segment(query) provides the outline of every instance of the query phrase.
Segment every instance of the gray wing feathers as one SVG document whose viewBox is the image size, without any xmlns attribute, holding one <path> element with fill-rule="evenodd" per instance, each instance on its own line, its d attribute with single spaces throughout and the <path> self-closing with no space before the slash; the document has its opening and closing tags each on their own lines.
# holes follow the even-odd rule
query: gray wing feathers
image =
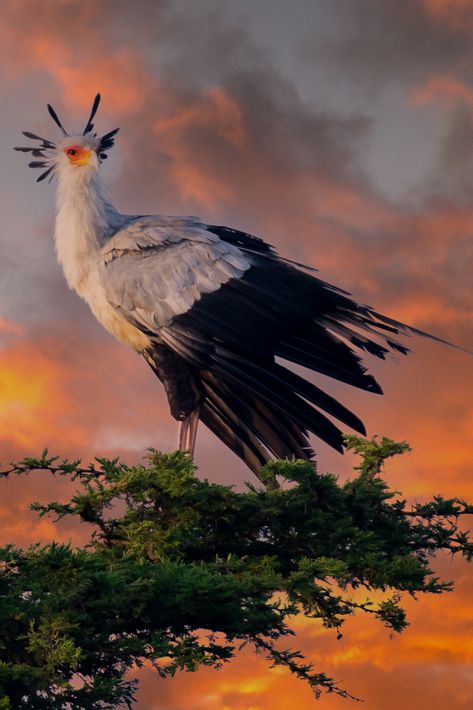
<svg viewBox="0 0 473 710">
<path fill-rule="evenodd" d="M 121 314 L 152 332 L 170 323 L 174 317 L 188 311 L 203 294 L 214 292 L 232 278 L 239 278 L 251 265 L 251 256 L 246 255 L 235 245 L 226 243 L 194 221 L 180 219 L 147 217 L 136 220 L 113 236 L 102 251 L 101 275 L 107 299 Z"/>
</svg>

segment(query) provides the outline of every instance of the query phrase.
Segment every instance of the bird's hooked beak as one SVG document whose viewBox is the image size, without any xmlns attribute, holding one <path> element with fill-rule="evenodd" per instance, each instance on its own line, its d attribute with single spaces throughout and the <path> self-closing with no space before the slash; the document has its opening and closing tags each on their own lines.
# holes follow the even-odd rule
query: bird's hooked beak
<svg viewBox="0 0 473 710">
<path fill-rule="evenodd" d="M 92 150 L 84 150 L 78 157 L 76 160 L 72 161 L 74 165 L 83 166 L 91 165 L 92 164 L 91 159 L 93 152 Z"/>
</svg>

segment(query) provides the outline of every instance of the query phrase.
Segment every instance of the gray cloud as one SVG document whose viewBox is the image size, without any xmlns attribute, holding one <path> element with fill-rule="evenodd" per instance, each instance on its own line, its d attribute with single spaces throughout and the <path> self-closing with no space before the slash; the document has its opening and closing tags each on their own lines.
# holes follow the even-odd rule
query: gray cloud
<svg viewBox="0 0 473 710">
<path fill-rule="evenodd" d="M 446 123 L 444 136 L 439 146 L 434 166 L 431 172 L 427 177 L 422 188 L 423 195 L 439 196 L 462 208 L 468 207 L 472 203 L 473 193 L 473 118 L 471 106 L 460 103 L 452 108 Z"/>
<path fill-rule="evenodd" d="M 338 80 L 358 81 L 358 88 L 376 92 L 382 90 L 388 82 L 406 82 L 421 81 L 433 73 L 454 71 L 471 76 L 473 52 L 470 29 L 467 23 L 451 25 L 432 16 L 421 1 L 400 2 L 396 0 L 360 0 L 350 3 L 334 3 L 327 0 L 318 0 L 337 25 L 337 32 L 327 35 L 317 32 L 304 43 L 302 52 L 309 61 L 321 61 L 337 73 Z"/>
</svg>

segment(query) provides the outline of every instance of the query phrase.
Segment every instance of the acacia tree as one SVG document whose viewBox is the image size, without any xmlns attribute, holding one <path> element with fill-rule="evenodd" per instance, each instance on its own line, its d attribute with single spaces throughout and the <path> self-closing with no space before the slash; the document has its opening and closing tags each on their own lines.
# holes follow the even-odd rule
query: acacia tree
<svg viewBox="0 0 473 710">
<path fill-rule="evenodd" d="M 261 472 L 262 488 L 248 484 L 244 493 L 197 478 L 192 460 L 184 452 L 150 452 L 147 465 L 128 467 L 118 461 L 99 458 L 89 467 L 43 454 L 11 465 L 1 476 L 25 475 L 35 471 L 74 479 L 79 489 L 68 503 L 31 504 L 39 515 L 74 516 L 91 527 L 91 543 L 83 548 L 54 543 L 21 549 L 10 544 L 0 550 L 0 708 L 113 708 L 133 705 L 138 681 L 130 678 L 130 669 L 150 662 L 162 678 L 181 670 L 196 671 L 201 664 L 218 668 L 247 644 L 310 684 L 317 697 L 323 690 L 351 699 L 351 695 L 282 641 L 292 634 L 289 621 L 296 613 L 319 619 L 339 635 L 345 619 L 356 612 L 371 614 L 398 633 L 408 625 L 402 603 L 403 594 L 440 593 L 452 590 L 451 582 L 439 579 L 430 568 L 430 559 L 442 549 L 472 559 L 473 540 L 458 528 L 460 516 L 473 513 L 473 507 L 462 500 L 436 497 L 428 503 L 409 505 L 380 478 L 385 459 L 409 450 L 406 443 L 346 436 L 346 445 L 362 456 L 353 478 L 342 485 L 332 473 L 319 473 L 311 463 L 280 461 L 266 465 Z M 383 602 L 370 601 L 369 592 L 385 592 Z M 353 592 L 364 587 L 369 599 L 359 602 Z"/>
</svg>

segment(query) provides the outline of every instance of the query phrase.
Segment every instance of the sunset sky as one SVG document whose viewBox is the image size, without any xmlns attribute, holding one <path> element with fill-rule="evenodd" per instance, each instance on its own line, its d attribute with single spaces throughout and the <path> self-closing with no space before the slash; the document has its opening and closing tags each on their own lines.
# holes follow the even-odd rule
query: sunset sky
<svg viewBox="0 0 473 710">
<path fill-rule="evenodd" d="M 126 213 L 196 214 L 210 223 L 225 224 L 262 236 L 288 257 L 316 266 L 324 277 L 378 310 L 473 350 L 473 1 L 467 0 L 121 0 L 2 0 L 0 7 L 0 153 L 0 461 L 37 453 L 45 446 L 66 457 L 120 456 L 128 463 L 140 461 L 148 446 L 170 451 L 175 445 L 177 433 L 160 384 L 143 361 L 109 336 L 66 285 L 53 251 L 54 185 L 35 184 L 37 174 L 11 146 L 22 144 L 21 129 L 56 140 L 58 131 L 45 110 L 51 102 L 70 131 L 83 128 L 94 95 L 100 90 L 103 101 L 95 124 L 100 132 L 122 128 L 103 171 L 116 207 Z M 456 560 L 439 559 L 435 568 L 457 584 L 453 594 L 407 602 L 411 627 L 399 638 L 368 618 L 356 618 L 347 623 L 342 642 L 313 622 L 295 620 L 299 643 L 313 663 L 363 699 L 366 710 L 459 710 L 473 706 L 473 569 Z M 388 482 L 415 501 L 440 493 L 473 499 L 473 357 L 425 340 L 411 339 L 412 355 L 382 363 L 366 360 L 386 391 L 380 398 L 318 378 L 364 419 L 369 433 L 409 441 L 414 451 L 388 468 Z M 355 707 L 348 701 L 326 696 L 317 704 L 302 683 L 247 652 L 223 670 L 183 674 L 165 683 L 144 672 L 138 710 L 283 710 L 318 707 L 330 710 Z M 22 481 L 1 481 L 0 543 L 72 538 L 75 530 L 38 519 L 26 509 L 30 501 L 56 499 L 68 494 L 67 485 L 36 475 Z M 239 484 L 250 475 L 243 465 L 202 427 L 195 456 L 201 473 L 213 480 Z M 320 468 L 348 476 L 353 462 L 315 441 Z"/>
</svg>

